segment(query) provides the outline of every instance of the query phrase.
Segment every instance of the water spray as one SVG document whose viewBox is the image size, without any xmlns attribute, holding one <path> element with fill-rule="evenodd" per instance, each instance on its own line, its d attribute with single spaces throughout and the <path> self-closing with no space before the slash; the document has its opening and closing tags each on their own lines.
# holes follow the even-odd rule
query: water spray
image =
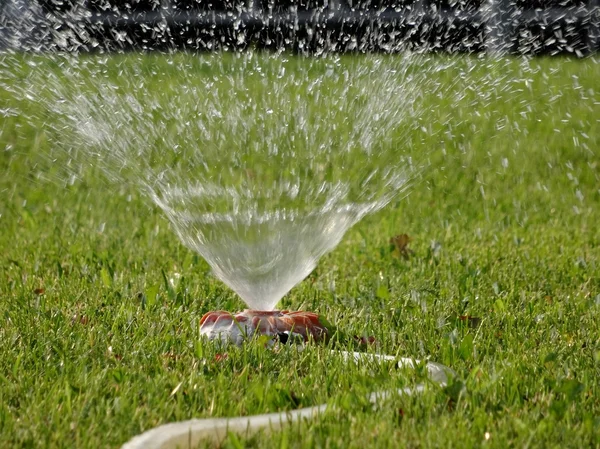
<svg viewBox="0 0 600 449">
<path fill-rule="evenodd" d="M 297 344 L 303 345 L 327 342 L 336 332 L 332 325 L 312 311 L 276 311 L 277 304 L 296 285 L 312 272 L 320 258 L 338 245 L 347 231 L 363 218 L 405 195 L 425 164 L 412 156 L 410 141 L 405 138 L 426 111 L 419 106 L 422 96 L 435 94 L 438 87 L 428 79 L 431 72 L 448 68 L 423 56 L 409 54 L 392 59 L 372 55 L 344 61 L 337 55 L 314 60 L 250 53 L 231 55 L 202 55 L 192 59 L 175 55 L 168 57 L 179 81 L 174 85 L 163 82 L 170 77 L 149 65 L 114 66 L 104 57 L 73 59 L 66 55 L 57 72 L 39 69 L 31 60 L 26 97 L 43 104 L 55 121 L 50 133 L 54 143 L 52 161 L 67 161 L 76 176 L 91 166 L 101 170 L 110 181 L 133 185 L 165 214 L 182 243 L 205 258 L 215 275 L 235 292 L 249 308 L 240 312 L 214 311 L 206 313 L 200 323 L 200 336 L 216 344 L 241 344 L 254 337 L 266 337 L 266 345 Z M 210 438 L 220 439 L 228 431 L 273 427 L 326 411 L 325 404 L 295 411 L 250 417 L 192 421 L 162 426 L 133 439 L 124 448 L 172 448 Z M 418 361 L 408 358 L 331 349 L 349 363 L 392 361 L 403 367 L 413 367 Z M 444 385 L 451 370 L 439 364 L 426 363 L 431 380 Z M 426 390 L 425 383 L 401 390 L 400 394 L 413 394 Z M 108 73 L 119 69 L 123 85 L 110 83 Z M 217 64 L 219 76 L 206 76 L 202 71 Z M 375 403 L 387 393 L 373 393 L 369 399 Z M 147 84 L 131 89 L 131 80 L 142 80 Z M 63 82 L 64 73 L 68 73 L 69 83 Z"/>
</svg>

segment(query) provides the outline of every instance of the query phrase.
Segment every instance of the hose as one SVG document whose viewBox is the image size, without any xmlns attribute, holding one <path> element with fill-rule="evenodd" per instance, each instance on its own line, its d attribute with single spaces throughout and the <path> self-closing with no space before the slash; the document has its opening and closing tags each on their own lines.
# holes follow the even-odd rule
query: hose
<svg viewBox="0 0 600 449">
<path fill-rule="evenodd" d="M 218 444 L 223 442 L 228 433 L 238 433 L 249 436 L 263 429 L 273 431 L 277 430 L 287 425 L 303 419 L 311 419 L 317 417 L 328 409 L 327 403 L 315 406 L 288 411 L 240 417 L 198 419 L 194 419 L 162 425 L 134 437 L 120 448 L 123 449 L 196 449 L 201 442 Z M 388 355 L 341 351 L 331 351 L 340 355 L 348 362 L 352 360 L 354 363 L 367 362 L 396 361 L 396 357 Z M 449 375 L 453 375 L 452 370 L 445 366 L 434 362 L 428 362 L 426 366 L 430 380 L 441 386 L 445 386 Z M 412 387 L 407 387 L 397 390 L 397 394 L 409 396 L 425 391 L 426 386 L 423 382 Z M 395 393 L 391 391 L 372 392 L 369 396 L 369 401 L 374 405 Z M 418 361 L 407 358 L 401 358 L 398 362 L 398 368 L 414 368 Z"/>
</svg>

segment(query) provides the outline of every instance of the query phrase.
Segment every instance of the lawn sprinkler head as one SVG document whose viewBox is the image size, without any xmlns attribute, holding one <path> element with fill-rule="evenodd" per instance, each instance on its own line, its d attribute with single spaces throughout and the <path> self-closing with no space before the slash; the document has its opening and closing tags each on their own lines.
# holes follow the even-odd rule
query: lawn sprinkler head
<svg viewBox="0 0 600 449">
<path fill-rule="evenodd" d="M 282 343 L 295 342 L 324 341 L 330 336 L 331 330 L 327 328 L 316 313 L 299 311 L 292 312 L 285 310 L 263 311 L 247 309 L 234 314 L 226 311 L 214 311 L 206 313 L 200 320 L 200 334 L 208 339 L 240 345 L 245 341 L 256 336 L 264 335 L 272 337 L 271 342 L 278 341 Z"/>
</svg>

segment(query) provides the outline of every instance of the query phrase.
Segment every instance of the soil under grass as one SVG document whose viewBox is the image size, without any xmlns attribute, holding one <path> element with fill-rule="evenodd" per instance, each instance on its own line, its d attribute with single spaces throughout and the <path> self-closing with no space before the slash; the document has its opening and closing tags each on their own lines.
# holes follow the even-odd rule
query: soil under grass
<svg viewBox="0 0 600 449">
<path fill-rule="evenodd" d="M 395 397 L 373 409 L 365 398 L 371 390 L 396 388 L 422 381 L 423 373 L 398 371 L 390 366 L 348 367 L 326 347 L 311 347 L 300 353 L 294 346 L 274 352 L 256 344 L 230 349 L 227 358 L 216 357 L 220 350 L 198 339 L 198 321 L 205 312 L 216 309 L 239 310 L 245 306 L 212 275 L 206 263 L 179 243 L 162 215 L 129 186 L 107 184 L 92 168 L 75 184 L 42 180 L 49 163 L 40 158 L 51 146 L 41 123 L 31 123 L 20 115 L 0 118 L 0 447 L 86 448 L 117 447 L 139 432 L 173 420 L 258 414 L 329 402 L 336 407 L 321 418 L 269 435 L 229 437 L 222 447 L 600 447 L 600 64 L 595 60 L 540 59 L 503 62 L 494 75 L 490 61 L 457 84 L 455 69 L 433 74 L 450 87 L 443 98 L 431 98 L 430 111 L 409 137 L 415 151 L 430 154 L 430 165 L 409 196 L 353 227 L 337 249 L 323 258 L 315 271 L 283 299 L 282 308 L 318 311 L 349 335 L 376 336 L 375 352 L 431 359 L 452 367 L 459 376 L 445 389 L 434 388 L 416 398 Z M 130 55 L 117 56 L 120 65 L 143 57 L 168 71 L 167 56 Z M 411 237 L 408 248 L 395 248 L 389 238 L 403 233 Z M 1 93 L 2 109 L 24 107 L 7 93 Z M 486 88 L 495 75 L 505 81 Z"/>
</svg>

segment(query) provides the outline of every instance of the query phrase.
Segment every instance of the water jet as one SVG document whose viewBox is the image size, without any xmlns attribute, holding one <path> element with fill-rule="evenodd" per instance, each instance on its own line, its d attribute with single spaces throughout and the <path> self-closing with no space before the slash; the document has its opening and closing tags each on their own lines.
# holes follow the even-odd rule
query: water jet
<svg viewBox="0 0 600 449">
<path fill-rule="evenodd" d="M 238 294 L 249 309 L 236 313 L 229 311 L 208 312 L 201 320 L 201 335 L 215 342 L 243 344 L 246 339 L 258 335 L 273 336 L 278 344 L 295 341 L 306 343 L 324 340 L 333 330 L 313 311 L 276 311 L 277 304 L 292 288 L 312 272 L 320 258 L 338 245 L 346 232 L 362 218 L 403 197 L 426 163 L 424 157 L 415 158 L 407 136 L 427 111 L 420 106 L 423 95 L 434 95 L 439 87 L 428 79 L 432 72 L 448 68 L 422 55 L 406 55 L 390 59 L 376 55 L 345 59 L 338 56 L 310 59 L 248 52 L 231 55 L 166 56 L 167 65 L 158 69 L 138 61 L 126 66 L 102 56 L 76 59 L 69 55 L 57 56 L 58 70 L 49 72 L 32 62 L 27 97 L 43 105 L 54 120 L 49 132 L 53 141 L 52 161 L 66 161 L 76 177 L 91 166 L 101 170 L 110 182 L 133 185 L 152 203 L 162 210 L 182 243 L 202 256 L 212 268 L 212 273 Z M 157 430 L 124 447 L 172 447 L 182 436 L 198 431 L 193 438 L 218 437 L 236 425 L 257 426 L 285 424 L 288 412 L 274 415 L 183 424 Z M 333 351 L 350 363 L 391 360 L 410 368 L 416 361 L 376 354 Z M 430 377 L 443 385 L 450 370 L 434 363 L 427 364 Z M 322 405 L 291 413 L 293 417 L 311 416 L 326 409 Z M 170 443 L 158 446 L 147 446 L 161 432 Z M 415 394 L 426 389 L 424 383 L 402 390 L 402 394 Z M 123 83 L 109 81 L 108 73 L 117 70 Z M 176 84 L 168 84 L 169 73 L 179 73 Z M 206 75 L 207 68 L 216 66 L 218 75 Z M 133 90 L 131 80 L 144 80 Z M 68 84 L 61 76 L 67 67 Z"/>
</svg>

